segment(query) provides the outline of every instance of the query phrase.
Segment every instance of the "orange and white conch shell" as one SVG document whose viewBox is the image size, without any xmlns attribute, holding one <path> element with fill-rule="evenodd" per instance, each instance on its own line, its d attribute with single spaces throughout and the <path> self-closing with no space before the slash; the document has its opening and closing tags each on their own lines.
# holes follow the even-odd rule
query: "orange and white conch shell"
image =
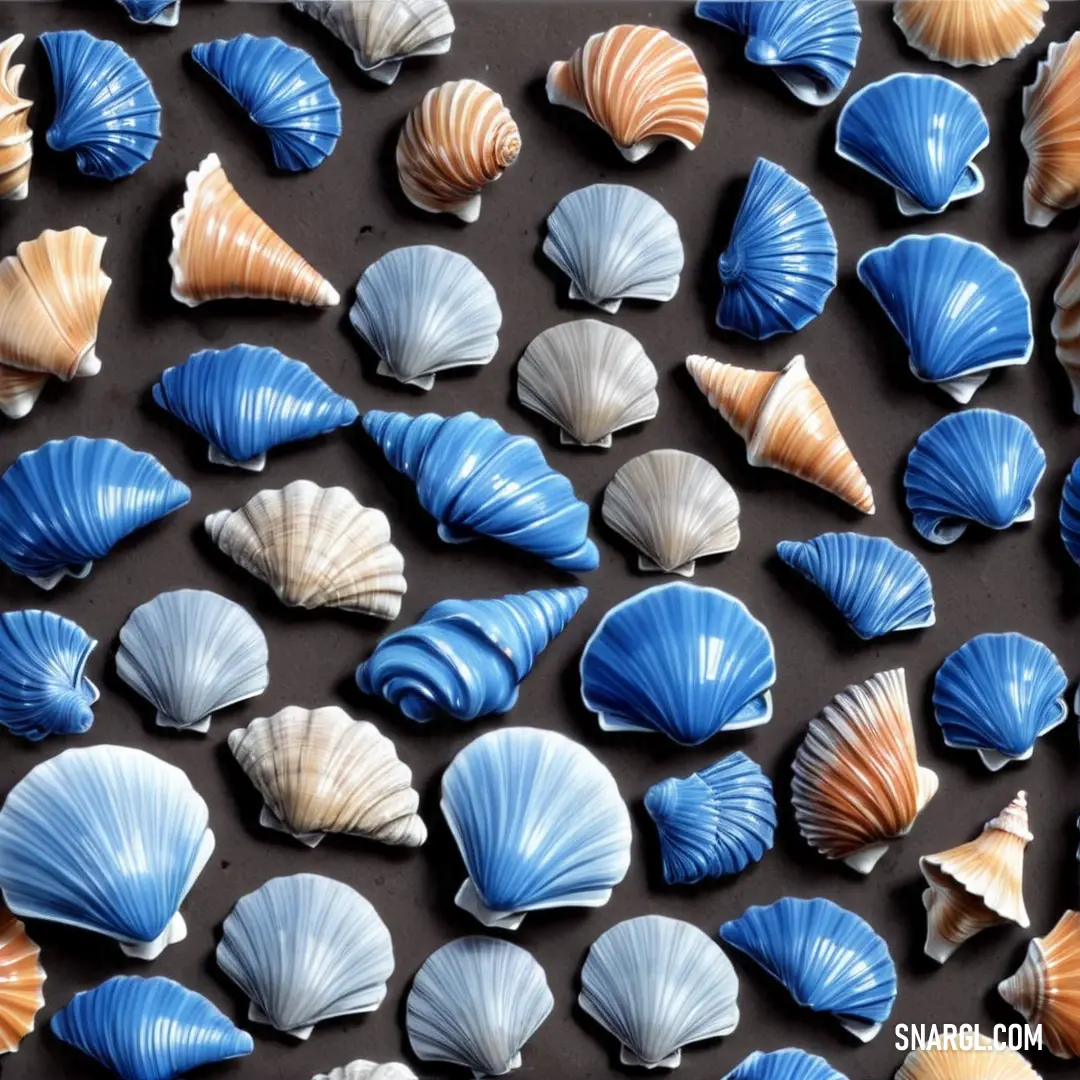
<svg viewBox="0 0 1080 1080">
<path fill-rule="evenodd" d="M 1044 26 L 1043 14 L 1049 9 L 1046 0 L 898 0 L 894 5 L 894 20 L 906 37 L 908 44 L 930 58 L 956 67 L 969 65 L 990 66 L 1001 60 L 1014 58 L 1038 37 Z"/>
<path fill-rule="evenodd" d="M 1080 246 L 1077 247 L 1056 289 L 1053 297 L 1056 310 L 1050 327 L 1056 342 L 1056 354 L 1069 379 L 1073 394 L 1073 409 L 1080 415 Z"/>
<path fill-rule="evenodd" d="M 27 121 L 32 102 L 19 96 L 18 91 L 25 65 L 11 66 L 12 56 L 24 40 L 24 35 L 16 34 L 0 43 L 0 200 L 24 200 L 28 193 L 32 153 L 32 132 Z"/>
<path fill-rule="evenodd" d="M 341 300 L 337 291 L 242 200 L 226 175 L 217 154 L 211 153 L 187 176 L 183 207 L 171 217 L 173 239 L 170 263 L 173 272 L 172 295 L 178 301 L 192 307 L 210 300 L 233 298 L 277 300 L 306 306 L 333 307 Z"/>
<path fill-rule="evenodd" d="M 750 465 L 776 468 L 825 489 L 866 514 L 875 513 L 872 490 L 840 432 L 823 395 L 807 374 L 804 356 L 799 355 L 780 372 L 760 372 L 722 363 L 704 356 L 688 356 L 686 366 L 697 385 L 717 411 L 747 443 L 747 458 Z"/>
<path fill-rule="evenodd" d="M 45 1003 L 42 988 L 46 975 L 39 961 L 40 949 L 27 935 L 23 923 L 12 915 L 4 906 L 0 904 L 0 1054 L 16 1051 L 22 1039 L 34 1029 L 36 1015 Z"/>
<path fill-rule="evenodd" d="M 692 151 L 700 144 L 709 110 L 707 80 L 691 48 L 663 30 L 646 26 L 620 25 L 594 35 L 567 61 L 554 62 L 547 75 L 547 95 L 552 104 L 566 106 L 585 114 L 611 136 L 622 155 L 631 163 L 646 157 L 665 138 L 674 139 Z"/>
<path fill-rule="evenodd" d="M 966 1049 L 958 1047 L 937 1049 L 920 1049 L 910 1052 L 895 1075 L 894 1080 L 1040 1080 L 1040 1076 L 1016 1050 L 997 1048 L 989 1038 L 979 1034 L 977 1048 Z"/>
</svg>

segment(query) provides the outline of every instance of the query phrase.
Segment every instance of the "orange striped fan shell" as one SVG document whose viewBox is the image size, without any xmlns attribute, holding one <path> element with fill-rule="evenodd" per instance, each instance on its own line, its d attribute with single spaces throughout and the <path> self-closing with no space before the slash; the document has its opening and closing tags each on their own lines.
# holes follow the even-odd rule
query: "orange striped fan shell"
<svg viewBox="0 0 1080 1080">
<path fill-rule="evenodd" d="M 23 42 L 24 35 L 16 34 L 0 43 L 0 200 L 24 200 L 28 193 L 31 162 L 33 153 L 32 134 L 28 120 L 32 102 L 19 96 L 18 90 L 24 69 L 23 65 L 11 65 L 13 54 Z"/>
<path fill-rule="evenodd" d="M 1056 343 L 1056 357 L 1067 374 L 1073 393 L 1073 409 L 1080 415 L 1080 246 L 1077 247 L 1055 291 L 1053 298 L 1056 310 L 1050 327 Z"/>
<path fill-rule="evenodd" d="M 25 925 L 0 904 L 0 1053 L 15 1052 L 23 1038 L 34 1030 L 36 1013 L 45 1005 L 42 989 L 46 974 L 39 961 L 40 950 L 25 932 Z"/>
<path fill-rule="evenodd" d="M 904 34 L 908 44 L 930 58 L 956 67 L 969 65 L 990 66 L 1001 60 L 1014 58 L 1038 37 L 1044 26 L 1043 15 L 1049 8 L 1046 0 L 898 0 L 894 5 L 894 20 Z"/>
<path fill-rule="evenodd" d="M 997 1049 L 989 1038 L 979 1035 L 978 1050 L 957 1048 L 947 1049 L 920 1049 L 910 1052 L 895 1075 L 894 1080 L 1040 1080 L 1039 1075 L 1019 1053 L 1010 1049 Z"/>
</svg>

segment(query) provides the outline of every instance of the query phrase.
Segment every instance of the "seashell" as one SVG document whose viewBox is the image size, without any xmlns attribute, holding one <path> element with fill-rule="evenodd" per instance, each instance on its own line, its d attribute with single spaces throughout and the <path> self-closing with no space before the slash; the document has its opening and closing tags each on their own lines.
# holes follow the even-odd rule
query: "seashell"
<svg viewBox="0 0 1080 1080">
<path fill-rule="evenodd" d="M 569 61 L 556 61 L 548 71 L 546 87 L 549 102 L 583 113 L 611 137 L 623 158 L 635 163 L 653 152 L 664 139 L 673 139 L 691 151 L 701 143 L 709 110 L 707 80 L 691 48 L 662 29 L 646 26 L 618 25 L 603 33 L 594 33 Z"/>
<path fill-rule="evenodd" d="M 146 960 L 155 959 L 168 945 L 186 938 L 186 924 L 178 909 L 214 850 L 214 835 L 207 827 L 208 809 L 182 770 L 142 751 L 113 744 L 68 750 L 34 767 L 10 792 L 0 812 L 0 883 L 6 904 L 16 915 L 61 923 L 115 938 L 126 955 Z"/>
<path fill-rule="evenodd" d="M 0 413 L 11 419 L 19 419 L 25 416 L 31 411 L 49 379 L 48 375 L 26 371 L 0 364 Z"/>
<path fill-rule="evenodd" d="M 705 879 L 740 873 L 752 862 L 758 862 L 772 846 L 777 817 L 772 785 L 759 766 L 740 750 L 684 779 L 666 779 L 648 789 L 643 804 L 658 829 L 665 878 L 667 884 L 693 884 Z"/>
<path fill-rule="evenodd" d="M 989 125 L 976 97 L 948 78 L 931 74 L 898 73 L 859 89 L 843 106 L 837 124 L 836 153 L 894 188 L 898 210 L 905 216 L 940 213 L 953 202 L 980 194 L 985 185 L 984 177 L 972 160 L 990 143 Z"/>
<path fill-rule="evenodd" d="M 353 423 L 359 414 L 353 402 L 335 393 L 306 363 L 288 358 L 274 348 L 240 344 L 224 350 L 202 350 L 191 355 L 183 364 L 166 369 L 153 389 L 155 402 L 206 438 L 209 444 L 208 458 L 212 463 L 259 471 L 265 467 L 266 452 L 279 445 L 319 436 Z"/>
<path fill-rule="evenodd" d="M 946 1048 L 920 1048 L 909 1053 L 895 1075 L 894 1080 L 1040 1080 L 1040 1076 L 1018 1052 L 999 1046 L 985 1036 L 979 1035 L 972 1049 L 950 1046 Z"/>
<path fill-rule="evenodd" d="M 458 544 L 486 535 L 536 555 L 560 569 L 576 572 L 594 570 L 600 562 L 597 548 L 587 535 L 589 507 L 575 497 L 570 480 L 550 467 L 534 439 L 507 433 L 496 421 L 467 412 L 446 418 L 430 413 L 414 417 L 370 409 L 363 418 L 363 425 L 393 468 L 415 482 L 420 505 L 438 522 L 438 535 L 445 543 Z"/>
<path fill-rule="evenodd" d="M 26 38 L 21 34 L 15 34 L 0 43 L 0 201 L 7 200 L 18 201 L 26 198 L 29 190 L 29 177 L 33 153 L 32 134 L 28 121 L 33 102 L 19 96 L 19 87 L 26 65 L 11 65 L 12 57 Z"/>
<path fill-rule="evenodd" d="M 84 674 L 89 655 L 97 643 L 77 624 L 54 613 L 38 610 L 25 610 L 0 613 L 0 725 L 17 735 L 36 742 L 52 734 L 83 734 L 93 723 L 91 706 L 100 696 L 96 687 Z"/>
<path fill-rule="evenodd" d="M 356 1060 L 343 1067 L 334 1069 L 328 1074 L 318 1074 L 312 1080 L 419 1080 L 408 1066 L 398 1063 L 379 1064 L 364 1060 Z M 299 7 L 299 0 L 294 1 Z M 371 0 L 372 3 L 380 0 Z"/>
<path fill-rule="evenodd" d="M 168 28 L 178 26 L 181 0 L 117 0 L 125 10 L 132 21 L 138 24 L 151 24 Z"/>
<path fill-rule="evenodd" d="M 359 280 L 349 321 L 380 359 L 377 373 L 426 390 L 431 389 L 438 371 L 489 363 L 497 352 L 502 313 L 494 289 L 484 274 L 465 256 L 437 246 L 421 245 L 393 249 L 368 267 Z"/>
<path fill-rule="evenodd" d="M 723 923 L 719 931 L 721 939 L 741 951 L 783 985 L 798 1004 L 817 1012 L 831 1013 L 844 1028 L 864 1043 L 874 1038 L 891 1012 L 897 990 L 895 966 L 886 943 L 863 918 L 825 898 L 799 899 L 788 896 L 766 906 L 751 906 L 737 919 Z"/>
<path fill-rule="evenodd" d="M 654 914 L 625 920 L 606 930 L 590 947 L 581 974 L 580 1007 L 621 1043 L 620 1063 L 650 1069 L 679 1067 L 684 1045 L 729 1035 L 739 1023 L 738 980 L 731 963 L 720 947 L 698 928 L 681 920 Z"/>
<path fill-rule="evenodd" d="M 44 1005 L 43 985 L 47 977 L 39 959 L 40 949 L 26 933 L 24 924 L 0 905 L 0 1054 L 16 1052 L 23 1038 L 34 1030 L 36 1015 Z"/>
<path fill-rule="evenodd" d="M 212 541 L 242 568 L 271 587 L 284 605 L 304 608 L 335 607 L 389 620 L 397 618 L 406 589 L 403 555 L 391 542 L 389 521 L 383 511 L 362 506 L 351 493 L 342 487 L 323 488 L 307 480 L 296 480 L 280 490 L 262 490 L 237 511 L 222 510 L 207 516 L 204 526 Z"/>
<path fill-rule="evenodd" d="M 1080 246 L 1074 253 L 1054 293 L 1055 312 L 1051 324 L 1051 330 L 1056 342 L 1056 357 L 1065 371 L 1072 389 L 1074 413 L 1080 414 Z"/>
<path fill-rule="evenodd" d="M 248 1017 L 252 1022 L 268 1024 L 300 1040 L 307 1040 L 315 1024 L 332 1018 L 374 1011 L 387 995 L 386 983 L 395 966 L 390 933 L 373 906 L 359 893 L 343 883 L 313 873 L 273 878 L 238 901 L 225 921 L 215 957 L 220 968 L 251 1000 Z"/>
<path fill-rule="evenodd" d="M 840 860 L 861 874 L 869 874 L 888 849 L 888 841 L 908 834 L 918 815 L 938 790 L 938 775 L 919 764 L 903 668 L 876 675 L 839 693 L 810 724 L 807 734 L 796 753 L 793 766 L 792 800 L 800 832 L 808 844 L 830 860 Z"/>
<path fill-rule="evenodd" d="M 155 707 L 158 726 L 206 733 L 209 729 L 213 713 L 263 693 L 269 682 L 267 639 L 253 618 L 238 604 L 211 591 L 184 589 L 162 593 L 135 609 L 121 629 L 116 663 L 118 676 Z"/>
<path fill-rule="evenodd" d="M 412 1052 L 422 1061 L 450 1062 L 471 1069 L 475 1077 L 500 1076 L 521 1067 L 523 1046 L 550 1015 L 554 1002 L 544 971 L 529 952 L 505 940 L 470 935 L 450 942 L 432 953 L 417 972 L 406 1002 L 406 1028 Z"/>
<path fill-rule="evenodd" d="M 342 133 L 341 106 L 329 79 L 306 51 L 287 44 L 277 37 L 259 37 L 245 33 L 231 39 L 195 44 L 191 50 L 192 57 L 248 114 L 252 122 L 265 130 L 269 139 L 275 165 L 284 171 L 297 172 L 316 168 L 333 152 Z"/>
<path fill-rule="evenodd" d="M 600 907 L 608 902 L 613 888 L 625 877 L 630 863 L 631 830 L 629 813 L 609 770 L 583 746 L 554 731 L 519 726 L 489 732 L 470 742 L 457 754 L 443 776 L 441 807 L 469 873 L 454 902 L 489 928 L 516 929 L 529 911 L 558 907 Z"/>
<path fill-rule="evenodd" d="M 429 91 L 407 117 L 397 143 L 396 160 L 399 181 L 404 194 L 414 206 L 431 213 L 450 213 L 468 223 L 479 218 L 483 191 L 517 160 L 522 145 L 519 130 L 501 96 L 476 80 L 448 81 Z"/>
<path fill-rule="evenodd" d="M 129 176 L 149 162 L 161 138 L 161 107 L 150 81 L 140 65 L 115 42 L 99 40 L 83 30 L 45 32 L 38 37 L 48 57 L 56 99 L 56 112 L 45 138 L 50 148 L 59 152 L 73 151 L 78 169 L 88 176 L 111 181 Z"/>
<path fill-rule="evenodd" d="M 688 356 L 686 366 L 699 389 L 747 445 L 747 459 L 750 466 L 775 468 L 827 490 L 864 513 L 874 514 L 874 501 L 871 489 L 840 432 L 825 399 L 808 374 L 804 356 L 797 356 L 779 372 L 760 372 L 719 362 L 703 356 Z"/>
<path fill-rule="evenodd" d="M 908 457 L 904 479 L 907 507 L 912 511 L 914 528 L 925 540 L 945 546 L 960 538 L 972 521 L 997 531 L 1035 518 L 1034 492 L 1045 470 L 1045 454 L 1027 424 L 1018 417 L 988 409 L 976 409 L 946 416 L 920 435 Z"/>
<path fill-rule="evenodd" d="M 235 758 L 265 802 L 260 824 L 289 834 L 313 848 L 329 833 L 348 834 L 393 845 L 420 846 L 428 834 L 418 813 L 419 797 L 411 785 L 411 770 L 398 759 L 395 745 L 369 722 L 352 720 L 342 709 L 334 706 L 311 710 L 290 705 L 268 718 L 260 718 L 230 733 L 228 744 Z"/>
<path fill-rule="evenodd" d="M 211 153 L 201 163 L 198 169 L 187 174 L 183 206 L 171 217 L 172 249 L 169 260 L 172 271 L 172 297 L 190 308 L 211 300 L 228 298 L 274 300 L 309 306 L 334 307 L 340 302 L 339 293 L 242 200 L 227 177 L 216 154 Z"/>
<path fill-rule="evenodd" d="M 653 419 L 658 412 L 657 370 L 635 337 L 618 327 L 591 319 L 580 319 L 548 328 L 532 340 L 518 365 L 517 390 L 521 404 L 559 427 L 561 443 L 609 449 L 614 432 Z"/>
<path fill-rule="evenodd" d="M 892 17 L 904 35 L 909 45 L 932 60 L 958 67 L 969 65 L 990 66 L 1003 59 L 1013 59 L 1039 36 L 1044 26 L 1043 14 L 1048 10 L 1047 0 L 956 0 L 943 4 L 933 0 L 895 0 Z"/>
<path fill-rule="evenodd" d="M 1059 521 L 1062 540 L 1067 552 L 1074 561 L 1080 564 L 1080 457 L 1074 463 L 1064 483 L 1059 514 Z"/>
<path fill-rule="evenodd" d="M 362 693 L 384 697 L 409 718 L 423 724 L 441 715 L 468 722 L 484 715 L 508 713 L 518 701 L 518 684 L 527 676 L 542 651 L 564 630 L 589 595 L 584 587 L 540 590 L 488 600 L 444 600 L 429 608 L 417 624 L 383 637 L 370 657 L 357 668 L 356 681 Z"/>
<path fill-rule="evenodd" d="M 23 575 L 44 589 L 52 589 L 66 574 L 80 579 L 90 573 L 94 561 L 104 557 L 120 540 L 190 502 L 190 489 L 174 477 L 151 454 L 134 451 L 118 441 L 78 436 L 51 441 L 32 451 L 22 453 L 0 478 L 0 559 L 15 573 Z"/>
<path fill-rule="evenodd" d="M 757 158 L 733 226 L 729 244 L 717 263 L 724 292 L 716 313 L 717 325 L 759 341 L 799 330 L 820 314 L 837 281 L 837 245 L 823 207 L 806 186 L 768 159 Z M 769 6 L 784 7 L 783 1 Z M 745 6 L 760 7 L 757 2 Z"/>
<path fill-rule="evenodd" d="M 795 1048 L 787 1048 L 768 1053 L 753 1051 L 733 1070 L 726 1075 L 722 1080 L 848 1080 L 845 1076 L 833 1067 L 823 1058 Z"/>
<path fill-rule="evenodd" d="M 1024 851 L 1033 838 L 1028 828 L 1026 795 L 1022 791 L 1002 812 L 986 824 L 980 837 L 941 853 L 920 857 L 920 869 L 929 887 L 922 893 L 928 926 L 925 954 L 943 964 L 960 945 L 986 928 L 1014 923 L 1026 929 L 1030 924 L 1022 893 Z"/>
<path fill-rule="evenodd" d="M 775 655 L 768 630 L 735 598 L 719 590 L 678 582 L 651 587 L 609 609 L 586 644 L 580 664 L 582 698 L 588 708 L 597 714 L 601 730 L 660 732 L 681 745 L 698 745 L 722 730 L 733 731 L 768 723 L 773 711 L 770 689 L 776 678 Z"/>
<path fill-rule="evenodd" d="M 542 251 L 570 280 L 569 299 L 583 301 L 614 315 L 625 298 L 663 302 L 672 299 L 677 292 L 685 256 L 677 222 L 656 199 L 632 187 L 615 184 L 596 184 L 573 191 L 561 199 L 547 219 L 547 232 Z"/>
</svg>

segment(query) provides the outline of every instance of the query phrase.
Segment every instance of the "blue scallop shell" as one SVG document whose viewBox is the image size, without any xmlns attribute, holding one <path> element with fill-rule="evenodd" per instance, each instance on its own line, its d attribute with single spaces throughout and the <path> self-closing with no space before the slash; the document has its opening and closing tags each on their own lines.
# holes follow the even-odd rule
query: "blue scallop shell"
<svg viewBox="0 0 1080 1080">
<path fill-rule="evenodd" d="M 898 208 L 903 215 L 934 214 L 943 211 L 951 202 L 976 195 L 984 189 L 984 178 L 972 159 L 989 143 L 990 133 L 986 118 L 976 98 L 956 83 L 939 75 L 900 73 L 862 88 L 847 101 L 837 123 L 836 153 L 895 188 Z"/>
<path fill-rule="evenodd" d="M 276 446 L 319 436 L 353 423 L 359 415 L 353 402 L 335 393 L 306 363 L 288 358 L 274 348 L 240 344 L 224 350 L 204 350 L 191 355 L 185 363 L 166 369 L 153 389 L 154 400 L 209 441 L 209 461 L 259 471 L 265 466 L 266 452 Z"/>
<path fill-rule="evenodd" d="M 788 1048 L 766 1053 L 753 1051 L 733 1070 L 721 1080 L 847 1080 L 846 1076 L 835 1069 L 823 1058 L 796 1048 Z"/>
<path fill-rule="evenodd" d="M 995 368 L 1028 363 L 1033 345 L 1030 301 L 1018 274 L 983 245 L 944 233 L 932 236 L 913 235 L 902 237 L 889 246 L 864 253 L 857 266 L 858 278 L 882 307 L 909 349 L 911 371 L 919 380 L 938 385 L 959 403 L 966 404 Z"/>
<path fill-rule="evenodd" d="M 584 587 L 541 590 L 489 600 L 444 600 L 429 608 L 417 624 L 381 639 L 372 655 L 356 669 L 356 682 L 363 693 L 384 697 L 414 721 L 424 723 L 443 715 L 467 722 L 485 715 L 507 713 L 518 702 L 518 684 L 526 677 L 541 652 L 563 631 L 589 594 Z"/>
<path fill-rule="evenodd" d="M 740 872 L 772 848 L 777 819 L 772 783 L 758 765 L 740 751 L 684 779 L 667 779 L 651 787 L 645 795 L 644 806 L 658 828 L 665 881 L 669 884 L 689 884 Z"/>
<path fill-rule="evenodd" d="M 915 530 L 930 542 L 945 545 L 959 539 L 971 521 L 998 530 L 1035 518 L 1034 492 L 1044 472 L 1046 457 L 1029 426 L 1017 417 L 994 410 L 976 409 L 947 416 L 920 435 L 908 457 L 904 479 L 907 507 L 912 511 Z"/>
<path fill-rule="evenodd" d="M 861 917 L 824 898 L 804 899 L 785 897 L 767 906 L 752 906 L 737 919 L 724 923 L 719 930 L 722 939 L 751 958 L 785 987 L 797 1003 L 812 1010 L 834 1014 L 841 1025 L 865 1043 L 875 1036 L 890 1013 L 897 994 L 896 971 L 887 944 Z"/>
<path fill-rule="evenodd" d="M 843 90 L 855 65 L 861 38 L 858 14 L 853 0 L 743 0 L 698 0 L 695 10 L 697 16 L 746 37 L 745 55 L 751 63 L 772 68 L 796 98 L 811 105 L 822 106 L 834 101 Z"/>
<path fill-rule="evenodd" d="M 1074 463 L 1064 483 L 1059 513 L 1059 521 L 1062 539 L 1067 552 L 1074 561 L 1080 564 L 1080 457 Z"/>
<path fill-rule="evenodd" d="M 373 410 L 364 414 L 363 427 L 379 446 L 391 466 L 414 481 L 421 506 L 438 521 L 438 536 L 446 543 L 463 543 L 481 536 L 497 539 L 536 555 L 560 569 L 579 572 L 593 570 L 599 565 L 599 551 L 587 535 L 589 506 L 575 497 L 570 481 L 549 466 L 534 439 L 507 433 L 496 421 L 467 412 L 446 418 L 431 413 L 417 416 Z"/>
<path fill-rule="evenodd" d="M 89 655 L 97 643 L 76 624 L 56 614 L 39 610 L 24 610 L 0 614 L 0 725 L 17 735 L 35 742 L 53 734 L 82 734 L 94 723 L 91 706 L 99 697 L 98 689 L 83 675 Z"/>
<path fill-rule="evenodd" d="M 56 99 L 56 115 L 46 134 L 47 143 L 55 151 L 74 151 L 78 168 L 86 175 L 112 181 L 131 175 L 150 160 L 161 137 L 161 107 L 148 77 L 136 61 L 114 42 L 100 40 L 81 30 L 42 33 L 39 37 L 49 59 Z"/>
<path fill-rule="evenodd" d="M 930 576 L 917 558 L 888 539 L 849 533 L 826 533 L 807 541 L 781 541 L 777 546 L 777 556 L 822 591 L 844 617 L 854 632 L 865 641 L 894 632 L 929 627 L 936 621 Z"/>
<path fill-rule="evenodd" d="M 267 131 L 276 167 L 293 172 L 314 169 L 333 152 L 342 133 L 341 105 L 329 79 L 306 51 L 287 44 L 276 37 L 257 37 L 246 33 L 230 39 L 192 45 L 191 53 L 194 60 L 224 88 L 248 113 L 252 121 Z"/>
<path fill-rule="evenodd" d="M 736 730 L 766 723 L 773 715 L 770 689 L 776 678 L 775 654 L 768 631 L 739 600 L 719 590 L 678 582 L 650 588 L 610 609 L 585 646 L 580 665 L 582 696 L 587 707 L 597 713 L 602 730 L 660 732 L 681 745 L 698 745 L 722 730 Z"/>
<path fill-rule="evenodd" d="M 125 10 L 132 21 L 138 24 L 150 24 L 167 27 L 178 26 L 181 0 L 117 0 Z"/>
<path fill-rule="evenodd" d="M 115 440 L 78 437 L 52 441 L 33 451 L 22 453 L 0 478 L 0 560 L 14 572 L 26 576 L 45 589 L 52 589 L 63 576 L 86 577 L 96 559 L 104 557 L 121 539 L 190 502 L 189 487 L 173 477 L 150 453 L 138 452 Z"/>
<path fill-rule="evenodd" d="M 91 990 L 77 993 L 66 1006 L 52 1016 L 50 1027 L 55 1036 L 85 1053 L 125 1080 L 177 1080 L 192 1069 L 249 1054 L 255 1049 L 252 1037 L 231 1023 L 207 998 L 168 978 L 122 975 L 111 978 Z"/>
<path fill-rule="evenodd" d="M 1032 755 L 1036 739 L 1064 722 L 1069 711 L 1064 696 L 1068 681 L 1056 656 L 1043 644 L 1017 632 L 979 634 L 948 656 L 936 674 L 933 697 L 935 717 L 942 730 L 945 743 L 950 747 L 977 750 L 986 767 L 994 772 L 1012 760 L 1026 760 Z"/>
</svg>

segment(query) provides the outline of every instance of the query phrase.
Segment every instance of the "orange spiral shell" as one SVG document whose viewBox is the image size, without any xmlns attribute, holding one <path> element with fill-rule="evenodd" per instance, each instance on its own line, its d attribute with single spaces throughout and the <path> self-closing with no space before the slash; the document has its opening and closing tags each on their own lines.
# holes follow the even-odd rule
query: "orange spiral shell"
<svg viewBox="0 0 1080 1080">
<path fill-rule="evenodd" d="M 28 120 L 32 102 L 19 96 L 18 92 L 24 65 L 10 66 L 13 54 L 23 42 L 24 35 L 16 34 L 0 43 L 0 200 L 23 200 L 28 193 L 29 177 L 33 152 L 32 135 Z"/>
<path fill-rule="evenodd" d="M 33 1031 L 36 1014 L 44 1005 L 42 986 L 47 976 L 39 961 L 40 950 L 25 932 L 24 924 L 0 903 L 0 1053 L 14 1052 L 24 1037 Z"/>
</svg>

